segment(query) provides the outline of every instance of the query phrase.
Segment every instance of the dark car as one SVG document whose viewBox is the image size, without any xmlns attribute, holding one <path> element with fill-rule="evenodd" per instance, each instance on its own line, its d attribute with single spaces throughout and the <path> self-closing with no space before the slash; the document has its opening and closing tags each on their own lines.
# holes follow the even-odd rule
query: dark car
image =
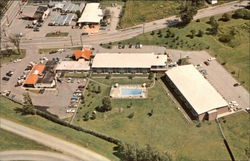
<svg viewBox="0 0 250 161">
<path fill-rule="evenodd" d="M 6 73 L 6 77 L 7 76 L 11 77 L 14 73 L 13 71 L 10 71 Z"/>
<path fill-rule="evenodd" d="M 84 32 L 80 35 L 88 35 L 88 33 L 86 32 Z"/>
<path fill-rule="evenodd" d="M 132 44 L 131 44 L 127 47 L 132 48 Z"/>
<path fill-rule="evenodd" d="M 7 81 L 9 81 L 10 78 L 6 77 L 3 77 L 2 80 Z"/>
<path fill-rule="evenodd" d="M 208 66 L 209 66 L 209 62 L 208 61 L 204 61 L 204 64 Z"/>
<path fill-rule="evenodd" d="M 86 86 L 80 85 L 79 84 L 78 88 L 84 88 Z"/>
<path fill-rule="evenodd" d="M 240 83 L 236 83 L 232 86 L 236 87 L 242 85 Z"/>
<path fill-rule="evenodd" d="M 36 27 L 32 30 L 35 32 L 39 32 L 40 31 L 38 27 Z"/>
</svg>

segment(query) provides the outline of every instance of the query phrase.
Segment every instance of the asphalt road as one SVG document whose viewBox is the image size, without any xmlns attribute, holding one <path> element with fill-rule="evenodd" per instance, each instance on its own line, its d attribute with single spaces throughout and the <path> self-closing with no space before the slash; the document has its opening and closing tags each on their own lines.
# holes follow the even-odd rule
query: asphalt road
<svg viewBox="0 0 250 161">
<path fill-rule="evenodd" d="M 83 39 L 83 44 L 90 44 L 92 45 L 102 43 L 125 40 L 136 36 L 140 34 L 142 34 L 142 25 L 138 25 L 127 29 L 119 30 L 116 32 L 108 32 L 103 34 L 90 36 L 84 36 Z M 72 46 L 70 38 L 55 38 L 41 37 L 37 37 L 35 38 L 26 40 L 22 40 L 21 47 L 24 48 L 31 46 L 29 45 L 34 45 L 40 48 L 60 47 L 65 46 Z M 231 11 L 236 10 L 247 4 L 248 1 L 243 1 L 239 7 L 239 2 L 235 1 L 237 2 L 229 3 L 228 3 L 218 6 L 206 8 L 198 11 L 197 15 L 193 18 L 195 19 L 207 17 L 220 14 Z M 167 21 L 167 20 L 171 20 L 176 19 L 176 16 L 172 16 L 167 18 L 154 21 L 153 22 L 145 23 L 145 32 L 147 32 L 167 27 L 168 26 Z M 72 37 L 73 45 L 74 46 L 80 45 L 80 40 L 79 36 L 75 37 Z M 3 45 L 4 47 L 4 42 Z"/>
<path fill-rule="evenodd" d="M 19 135 L 35 141 L 42 144 L 52 148 L 53 149 L 63 152 L 63 153 L 74 157 L 79 161 L 108 161 L 110 160 L 92 151 L 74 144 L 68 142 L 47 134 L 41 132 L 19 124 L 5 119 L 4 118 L 0 118 L 0 128 L 15 133 Z"/>
<path fill-rule="evenodd" d="M 12 150 L 10 151 L 1 151 L 0 154 L 0 160 L 3 161 L 14 161 L 12 160 L 19 161 L 17 160 L 24 161 L 22 160 L 29 161 L 78 161 L 76 158 L 70 157 L 66 155 L 58 153 L 45 151 L 29 150 Z"/>
</svg>

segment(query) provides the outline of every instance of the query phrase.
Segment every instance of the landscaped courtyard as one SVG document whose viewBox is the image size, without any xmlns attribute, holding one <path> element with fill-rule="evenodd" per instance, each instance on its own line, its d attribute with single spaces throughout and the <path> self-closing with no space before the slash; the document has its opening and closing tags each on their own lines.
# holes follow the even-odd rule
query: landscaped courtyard
<svg viewBox="0 0 250 161">
<path fill-rule="evenodd" d="M 178 109 L 166 92 L 160 80 L 156 81 L 154 87 L 148 90 L 148 98 L 144 99 L 111 99 L 112 106 L 112 110 L 108 112 L 97 112 L 94 118 L 92 118 L 93 112 L 96 111 L 96 107 L 102 106 L 102 99 L 107 96 L 109 96 L 110 91 L 110 87 L 116 83 L 123 84 L 141 84 L 145 82 L 149 84 L 151 81 L 148 79 L 130 79 L 126 78 L 120 79 L 102 79 L 95 78 L 89 85 L 85 95 L 83 104 L 80 107 L 73 124 L 88 128 L 108 135 L 119 139 L 125 142 L 133 144 L 137 143 L 141 146 L 148 144 L 162 152 L 168 152 L 175 158 L 187 157 L 196 160 L 200 160 L 205 158 L 211 160 L 230 160 L 230 157 L 223 142 L 220 132 L 215 121 L 202 123 L 198 125 L 198 123 L 189 123 Z M 238 159 L 246 159 L 244 152 L 240 152 L 240 149 L 246 148 L 247 144 L 245 139 L 243 139 L 241 146 L 234 146 L 234 142 L 232 139 L 232 145 Z M 246 121 L 246 113 L 240 114 L 245 117 L 240 122 Z M 239 134 L 233 133 L 234 137 L 239 137 Z M 86 112 L 90 115 L 86 121 Z M 94 92 L 99 88 L 101 89 L 98 93 Z M 242 128 L 241 131 L 248 131 Z M 222 125 L 227 127 L 227 123 Z M 248 125 L 244 125 L 245 128 Z"/>
</svg>

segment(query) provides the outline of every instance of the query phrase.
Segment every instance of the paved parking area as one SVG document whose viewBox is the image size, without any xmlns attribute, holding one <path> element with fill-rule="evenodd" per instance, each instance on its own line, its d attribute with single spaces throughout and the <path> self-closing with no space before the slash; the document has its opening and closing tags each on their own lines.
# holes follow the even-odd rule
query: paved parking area
<svg viewBox="0 0 250 161">
<path fill-rule="evenodd" d="M 225 68 L 215 60 L 209 61 L 210 65 L 208 66 L 204 64 L 204 60 L 205 61 L 211 57 L 210 54 L 205 51 L 187 51 L 189 52 L 177 50 L 172 50 L 168 49 L 166 53 L 169 53 L 170 57 L 173 61 L 177 61 L 180 57 L 185 58 L 183 57 L 189 56 L 190 59 L 189 59 L 191 63 L 195 65 L 199 64 L 203 64 L 202 65 L 199 69 L 205 69 L 207 72 L 207 79 L 213 86 L 224 98 L 227 102 L 236 101 L 239 105 L 239 107 L 244 109 L 248 107 L 249 107 L 249 97 L 250 99 L 249 93 L 245 88 L 241 86 L 236 87 L 232 86 L 237 82 L 237 80 L 233 78 L 229 72 L 227 72 Z"/>
<path fill-rule="evenodd" d="M 142 46 L 142 48 L 138 49 L 135 48 L 135 45 L 133 45 L 130 49 L 127 44 L 124 49 L 119 49 L 118 46 L 113 46 L 113 48 L 112 49 L 108 49 L 100 47 L 101 46 L 96 46 L 95 49 L 97 54 L 100 53 L 120 53 L 118 52 L 123 53 L 150 53 L 154 52 L 156 54 L 163 54 L 166 50 L 166 48 L 165 47 L 153 46 Z"/>
<path fill-rule="evenodd" d="M 15 87 L 16 81 L 17 83 L 17 78 L 21 76 L 23 72 L 26 67 L 31 61 L 35 62 L 39 62 L 39 58 L 41 58 L 45 56 L 50 60 L 57 57 L 61 59 L 64 59 L 66 55 L 72 55 L 73 53 L 70 49 L 66 49 L 64 52 L 60 52 L 53 54 L 38 54 L 38 50 L 37 48 L 27 49 L 26 54 L 27 56 L 19 62 L 15 63 L 2 64 L 2 67 L 0 68 L 1 74 L 0 72 L 1 78 L 0 82 L 1 84 L 1 91 L 8 90 L 12 91 L 11 92 L 10 98 L 11 97 L 16 100 L 22 102 L 23 98 L 23 94 L 25 91 L 21 86 L 17 87 Z M 36 94 L 32 92 L 29 92 L 34 103 L 34 105 L 40 106 L 44 106 L 51 107 L 47 110 L 50 112 L 57 115 L 61 118 L 65 118 L 71 116 L 69 115 L 71 114 L 67 113 L 65 107 L 69 106 L 70 99 L 73 95 L 73 92 L 77 89 L 78 85 L 85 85 L 84 84 L 83 80 L 82 82 L 78 84 L 76 80 L 75 79 L 74 83 L 61 83 L 63 84 L 58 83 L 58 90 L 46 90 L 44 94 Z M 11 76 L 9 81 L 3 81 L 2 79 L 9 70 L 14 71 L 14 74 Z"/>
<path fill-rule="evenodd" d="M 78 88 L 79 85 L 85 85 L 86 82 L 81 79 L 78 84 L 78 80 L 75 80 L 74 83 L 68 83 L 65 81 L 62 83 L 57 83 L 57 88 L 53 90 L 47 90 L 42 94 L 37 94 L 30 92 L 31 97 L 34 104 L 34 105 L 39 106 L 41 106 L 45 108 L 49 106 L 48 111 L 54 114 L 55 114 L 61 118 L 65 118 L 69 117 L 73 115 L 73 113 L 68 113 L 67 114 L 66 109 L 68 109 L 68 105 L 70 104 L 70 99 L 73 95 L 74 91 Z"/>
</svg>

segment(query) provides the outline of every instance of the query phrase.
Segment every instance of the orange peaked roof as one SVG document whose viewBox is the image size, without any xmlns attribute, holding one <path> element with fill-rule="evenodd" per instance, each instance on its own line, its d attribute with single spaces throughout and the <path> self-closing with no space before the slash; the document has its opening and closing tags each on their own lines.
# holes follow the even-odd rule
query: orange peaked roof
<svg viewBox="0 0 250 161">
<path fill-rule="evenodd" d="M 90 60 L 90 58 L 92 54 L 92 50 L 89 49 L 89 48 L 85 48 L 82 50 L 75 50 L 74 53 L 75 59 L 77 60 L 81 58 L 83 58 L 89 60 Z"/>
<path fill-rule="evenodd" d="M 25 84 L 34 84 L 32 85 L 36 84 L 36 81 L 37 83 L 39 77 L 38 76 L 40 73 L 41 75 L 45 68 L 45 65 L 41 64 L 38 65 L 35 65 L 29 74 L 24 83 Z"/>
</svg>

